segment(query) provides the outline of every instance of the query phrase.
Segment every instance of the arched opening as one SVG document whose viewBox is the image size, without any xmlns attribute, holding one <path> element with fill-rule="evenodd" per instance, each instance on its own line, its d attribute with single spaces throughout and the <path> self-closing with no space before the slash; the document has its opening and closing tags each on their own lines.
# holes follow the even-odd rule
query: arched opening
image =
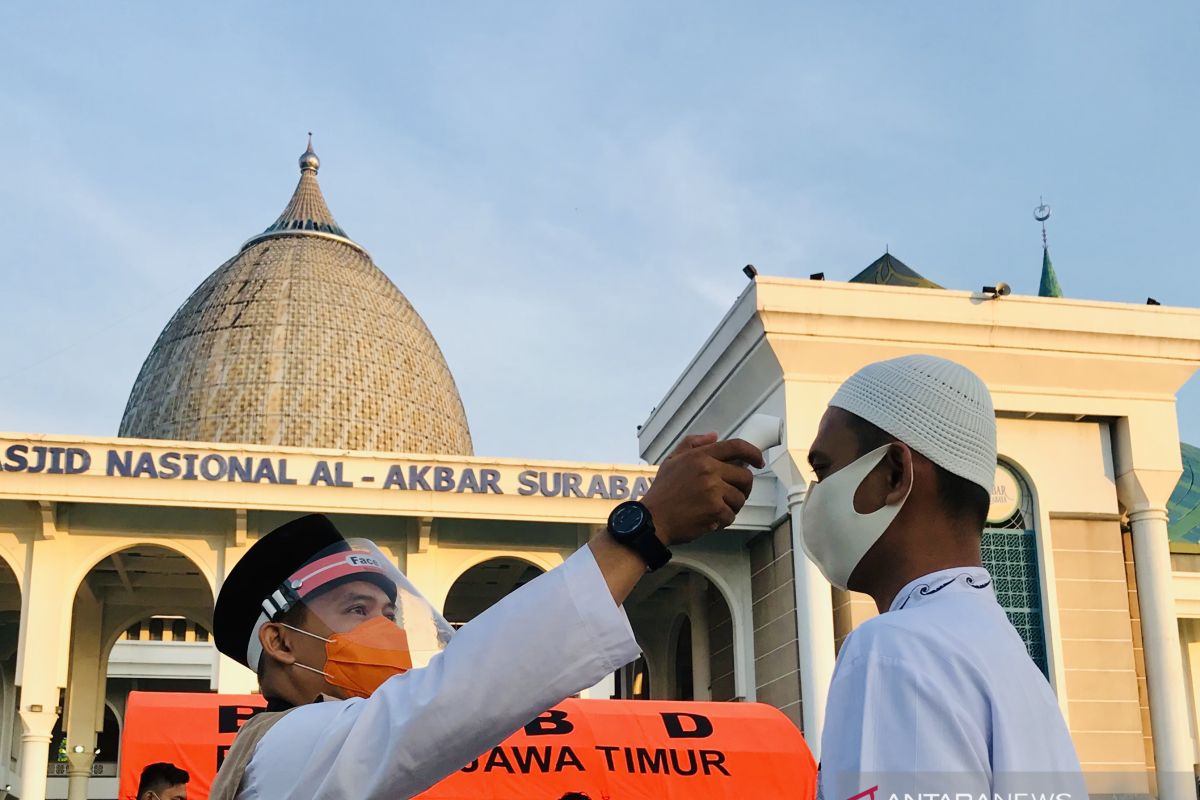
<svg viewBox="0 0 1200 800">
<path fill-rule="evenodd" d="M 511 592 L 542 574 L 543 570 L 527 561 L 513 557 L 498 557 L 487 560 L 468 569 L 454 582 L 447 596 L 443 612 L 445 617 L 456 629 L 470 621 Z"/>
<path fill-rule="evenodd" d="M 1023 640 L 1032 659 L 1045 675 L 1049 673 L 1042 603 L 1037 536 L 1037 520 L 1032 489 L 1023 475 L 1014 466 L 1002 461 L 998 465 L 991 506 L 982 539 L 982 559 L 993 580 L 997 599 Z"/>
<path fill-rule="evenodd" d="M 734 651 L 734 630 L 731 606 L 722 591 L 697 569 L 681 564 L 672 563 L 643 579 L 624 605 L 635 634 L 645 654 L 646 666 L 644 680 L 647 685 L 641 692 L 635 691 L 636 671 L 625 670 L 618 677 L 615 696 L 628 699 L 643 698 L 659 700 L 703 700 L 730 701 L 737 697 Z M 648 680 L 651 674 L 657 677 L 652 683 Z"/>
<path fill-rule="evenodd" d="M 213 601 L 209 582 L 197 565 L 184 554 L 166 547 L 147 544 L 124 548 L 103 558 L 90 569 L 77 588 L 72 613 L 71 656 L 61 724 L 62 740 L 52 743 L 51 760 L 65 759 L 68 752 L 95 753 L 92 776 L 115 776 L 119 757 L 120 721 L 130 691 L 171 692 L 206 692 L 212 689 L 215 657 L 210 635 Z"/>
</svg>

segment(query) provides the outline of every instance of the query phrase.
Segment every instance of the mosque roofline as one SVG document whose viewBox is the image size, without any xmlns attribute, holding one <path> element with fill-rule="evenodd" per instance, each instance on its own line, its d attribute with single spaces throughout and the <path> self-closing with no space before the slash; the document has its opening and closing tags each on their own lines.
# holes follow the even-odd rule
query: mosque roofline
<svg viewBox="0 0 1200 800">
<path fill-rule="evenodd" d="M 914 352 L 929 352 L 969 362 L 974 369 L 996 373 L 983 376 L 993 388 L 999 410 L 1010 407 L 1032 413 L 1122 416 L 1121 409 L 1135 402 L 1173 400 L 1178 389 L 1200 365 L 1200 310 L 1113 302 L 1011 295 L 996 299 L 979 292 L 863 284 L 759 275 L 743 290 L 639 428 L 639 450 L 652 463 L 662 457 L 678 431 L 695 425 L 729 435 L 742 420 L 713 416 L 717 394 L 746 391 L 751 367 L 763 382 L 801 374 L 808 383 L 838 383 L 847 377 L 846 364 Z M 1075 381 L 1074 401 L 1063 393 L 1067 387 L 1043 385 L 1059 369 L 1014 371 L 1018 355 L 1042 366 L 1077 358 L 1089 369 Z M 1117 389 L 1101 367 L 1135 370 L 1139 375 Z M 988 352 L 1007 357 L 991 369 Z M 738 396 L 738 402 L 759 404 L 767 395 L 756 398 Z M 739 407 L 728 398 L 717 404 L 724 408 Z M 766 382 L 754 391 L 767 392 Z"/>
</svg>

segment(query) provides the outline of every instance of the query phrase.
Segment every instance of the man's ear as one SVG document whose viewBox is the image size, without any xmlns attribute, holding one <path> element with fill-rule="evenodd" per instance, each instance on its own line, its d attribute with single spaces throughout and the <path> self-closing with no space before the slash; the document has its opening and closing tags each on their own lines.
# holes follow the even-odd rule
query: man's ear
<svg viewBox="0 0 1200 800">
<path fill-rule="evenodd" d="M 912 451 L 906 444 L 895 442 L 890 445 L 884 460 L 888 484 L 888 490 L 885 500 L 886 505 L 895 505 L 905 500 L 911 490 L 913 479 L 914 464 Z"/>
<path fill-rule="evenodd" d="M 275 661 L 288 665 L 294 664 L 296 659 L 289 641 L 289 632 L 283 625 L 268 622 L 262 625 L 259 631 L 259 637 L 264 655 L 268 655 Z"/>
</svg>

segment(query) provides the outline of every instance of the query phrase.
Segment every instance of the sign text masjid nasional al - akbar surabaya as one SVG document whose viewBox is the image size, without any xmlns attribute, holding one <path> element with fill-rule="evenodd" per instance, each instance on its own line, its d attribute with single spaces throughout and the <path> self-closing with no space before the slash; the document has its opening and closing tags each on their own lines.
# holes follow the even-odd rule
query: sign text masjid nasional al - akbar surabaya
<svg viewBox="0 0 1200 800">
<path fill-rule="evenodd" d="M 371 459 L 342 460 L 242 455 L 208 452 L 111 448 L 95 451 L 88 447 L 12 444 L 0 452 L 0 472 L 57 475 L 94 475 L 135 479 L 255 483 L 279 485 L 380 488 L 390 490 L 482 494 L 514 494 L 528 496 L 596 498 L 620 500 L 641 498 L 653 480 L 648 476 L 531 469 L 504 469 L 430 463 L 388 463 Z"/>
</svg>

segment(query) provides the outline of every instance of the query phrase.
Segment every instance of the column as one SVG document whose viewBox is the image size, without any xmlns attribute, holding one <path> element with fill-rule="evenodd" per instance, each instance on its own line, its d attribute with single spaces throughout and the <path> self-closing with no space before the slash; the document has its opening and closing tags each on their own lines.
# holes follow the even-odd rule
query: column
<svg viewBox="0 0 1200 800">
<path fill-rule="evenodd" d="M 95 756 L 92 750 L 86 750 L 82 753 L 68 752 L 68 800 L 88 800 L 88 785 Z"/>
<path fill-rule="evenodd" d="M 63 586 L 63 574 L 71 571 L 76 560 L 65 531 L 49 530 L 28 546 L 27 579 L 22 598 L 22 616 L 18 649 L 16 681 L 21 688 L 19 715 L 21 721 L 20 800 L 45 800 L 49 749 L 53 728 L 58 716 L 60 689 L 66 686 L 71 620 L 71 606 L 77 586 Z"/>
<path fill-rule="evenodd" d="M 712 687 L 710 629 L 708 612 L 707 579 L 693 571 L 689 576 L 688 595 L 689 606 L 688 617 L 690 622 L 693 681 L 693 699 L 697 701 L 708 701 L 712 699 L 711 688 Z"/>
<path fill-rule="evenodd" d="M 1160 800 L 1195 800 L 1194 764 L 1187 713 L 1187 695 L 1180 656 L 1180 645 L 1173 593 L 1166 510 L 1162 508 L 1142 508 L 1129 512 L 1146 668 L 1154 751 Z"/>
<path fill-rule="evenodd" d="M 19 713 L 22 728 L 21 737 L 20 769 L 21 773 L 19 797 L 23 800 L 45 800 L 46 795 L 48 759 L 54 725 L 58 717 L 55 705 L 46 705 L 42 703 L 23 703 Z"/>
<path fill-rule="evenodd" d="M 87 800 L 92 765 L 95 760 L 96 733 L 103 726 L 102 701 L 106 680 L 97 667 L 103 661 L 101 651 L 103 620 L 102 607 L 85 580 L 77 590 L 72 619 L 73 632 L 69 674 L 66 696 L 65 725 L 68 760 L 68 800 Z"/>
<path fill-rule="evenodd" d="M 801 545 L 801 510 L 806 492 L 806 485 L 795 458 L 790 452 L 786 451 L 769 466 L 782 483 L 785 490 L 791 525 L 794 580 L 797 619 L 803 729 L 806 742 L 816 760 L 820 760 L 821 740 L 829 687 L 835 664 L 832 593 L 831 586 L 818 569 L 806 556 Z"/>
</svg>

